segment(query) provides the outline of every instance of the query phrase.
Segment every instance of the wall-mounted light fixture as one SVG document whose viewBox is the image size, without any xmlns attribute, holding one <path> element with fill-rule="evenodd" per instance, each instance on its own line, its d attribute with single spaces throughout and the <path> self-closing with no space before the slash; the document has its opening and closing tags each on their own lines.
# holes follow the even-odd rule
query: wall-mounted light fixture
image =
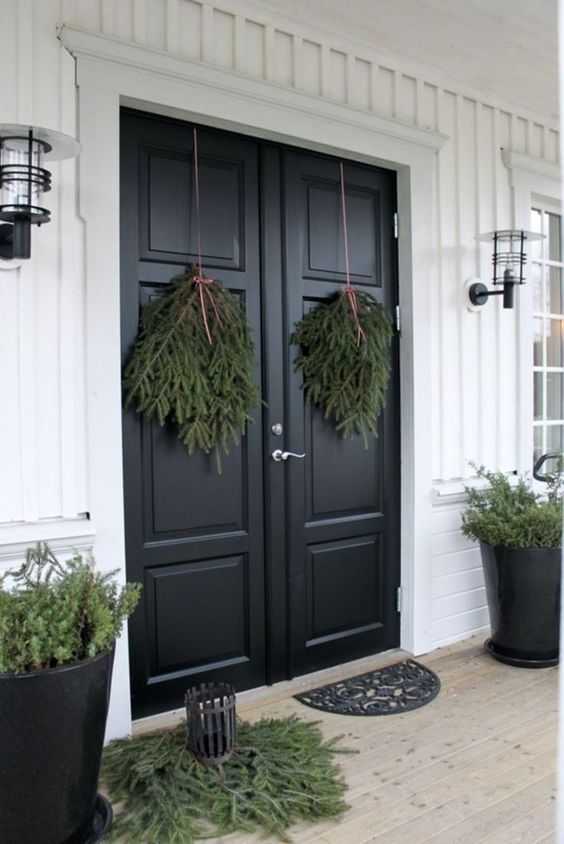
<svg viewBox="0 0 564 844">
<path fill-rule="evenodd" d="M 72 138 L 61 133 L 33 126 L 0 124 L 0 258 L 7 259 L 17 258 L 24 259 L 29 258 L 31 253 L 31 224 L 39 225 L 50 221 L 50 211 L 43 206 L 43 194 L 51 189 L 51 173 L 43 167 L 44 160 L 61 160 L 77 156 L 81 150 L 80 144 Z"/>
<path fill-rule="evenodd" d="M 509 229 L 491 232 L 477 236 L 476 240 L 494 242 L 494 251 L 492 259 L 493 267 L 493 285 L 502 289 L 490 290 L 481 282 L 476 282 L 470 285 L 468 293 L 472 305 L 477 306 L 484 305 L 490 296 L 503 295 L 503 308 L 514 308 L 514 287 L 525 283 L 524 270 L 527 259 L 524 245 L 528 241 L 542 240 L 546 235 L 530 231 Z"/>
</svg>

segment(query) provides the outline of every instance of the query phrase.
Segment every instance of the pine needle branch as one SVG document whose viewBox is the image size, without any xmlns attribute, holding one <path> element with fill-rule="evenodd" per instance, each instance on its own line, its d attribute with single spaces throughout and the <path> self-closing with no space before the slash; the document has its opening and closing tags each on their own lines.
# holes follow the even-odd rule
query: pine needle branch
<svg viewBox="0 0 564 844">
<path fill-rule="evenodd" d="M 337 430 L 348 438 L 361 434 L 366 446 L 369 432 L 377 437 L 377 419 L 385 406 L 391 366 L 390 350 L 392 335 L 392 321 L 381 304 L 364 292 L 356 291 L 356 299 L 359 318 L 365 337 L 362 342 L 357 343 L 357 324 L 346 295 L 342 292 L 329 302 L 321 304 L 304 316 L 296 326 L 290 341 L 302 349 L 295 363 L 295 369 L 303 374 L 302 388 L 307 400 L 322 409 L 326 419 L 332 419 Z"/>
<path fill-rule="evenodd" d="M 325 743 L 318 725 L 292 717 L 282 720 L 264 719 L 254 724 L 239 722 L 237 751 L 231 761 L 226 763 L 223 777 L 214 769 L 201 765 L 186 748 L 186 726 L 179 727 L 112 743 L 104 752 L 103 781 L 116 804 L 121 804 L 116 814 L 113 836 L 121 836 L 130 844 L 164 844 L 170 842 L 188 844 L 198 839 L 225 835 L 238 830 L 251 833 L 258 830 L 288 841 L 287 831 L 291 825 L 302 820 L 316 821 L 325 818 L 339 818 L 346 808 L 343 797 L 346 787 L 332 758 L 339 750 L 335 746 L 335 738 Z"/>
<path fill-rule="evenodd" d="M 172 421 L 189 454 L 199 447 L 206 453 L 215 453 L 218 471 L 221 472 L 222 455 L 229 454 L 229 444 L 238 445 L 255 408 L 261 403 L 260 392 L 253 380 L 255 348 L 243 308 L 230 291 L 217 280 L 206 286 L 205 296 L 198 295 L 195 271 L 191 269 L 174 279 L 163 296 L 145 306 L 142 313 L 139 335 L 123 377 L 126 407 L 132 404 L 150 420 L 156 419 L 161 426 Z M 213 339 L 209 344 L 202 307 Z"/>
</svg>

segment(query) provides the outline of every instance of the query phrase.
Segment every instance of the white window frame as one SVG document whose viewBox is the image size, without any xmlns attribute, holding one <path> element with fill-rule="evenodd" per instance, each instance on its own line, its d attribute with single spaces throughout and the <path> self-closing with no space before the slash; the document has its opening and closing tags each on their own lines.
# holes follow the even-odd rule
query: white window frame
<svg viewBox="0 0 564 844">
<path fill-rule="evenodd" d="M 509 179 L 512 195 L 512 225 L 516 228 L 531 229 L 531 208 L 541 206 L 550 206 L 556 209 L 561 208 L 561 170 L 559 164 L 547 162 L 506 148 L 501 153 L 503 162 L 509 171 Z M 516 301 L 518 342 L 517 349 L 518 394 L 517 417 L 518 473 L 531 472 L 534 447 L 534 418 L 533 303 L 533 284 L 527 283 L 517 291 Z"/>
<path fill-rule="evenodd" d="M 533 433 L 538 429 L 542 430 L 542 439 L 541 454 L 554 449 L 547 444 L 547 432 L 550 427 L 564 427 L 564 407 L 558 419 L 549 419 L 547 407 L 548 386 L 547 382 L 549 374 L 554 373 L 564 375 L 564 362 L 560 367 L 547 365 L 545 357 L 546 343 L 546 337 L 543 326 L 543 359 L 540 365 L 533 362 L 533 379 L 536 373 L 542 375 L 542 413 L 540 418 L 533 418 Z M 547 253 L 548 243 L 544 239 L 539 251 L 531 261 L 530 277 L 534 276 L 533 266 L 540 266 L 542 277 L 542 306 L 540 311 L 535 308 L 535 303 L 533 299 L 533 330 L 535 320 L 555 322 L 564 320 L 564 303 L 559 313 L 549 309 L 546 299 L 547 289 L 549 284 L 547 275 L 550 268 L 555 267 L 564 273 L 564 260 L 556 261 L 550 260 Z M 546 213 L 559 216 L 563 227 L 564 221 L 561 204 L 556 202 L 535 201 L 532 209 L 542 212 L 544 222 Z M 547 233 L 543 226 L 543 234 Z M 532 334 L 532 343 L 535 338 Z"/>
</svg>

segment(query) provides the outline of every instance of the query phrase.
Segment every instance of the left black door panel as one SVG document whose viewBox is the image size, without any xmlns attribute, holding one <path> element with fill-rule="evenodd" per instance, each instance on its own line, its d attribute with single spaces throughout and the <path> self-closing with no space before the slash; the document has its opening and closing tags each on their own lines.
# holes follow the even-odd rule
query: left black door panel
<svg viewBox="0 0 564 844">
<path fill-rule="evenodd" d="M 263 450 L 260 412 L 240 445 L 225 459 L 222 474 L 218 476 L 213 457 L 197 453 L 189 459 L 173 428 L 144 421 L 133 409 L 123 414 L 124 471 L 127 577 L 144 583 L 143 599 L 130 624 L 130 657 L 134 717 L 181 706 L 186 686 L 216 677 L 233 682 L 238 691 L 265 683 L 263 471 Z M 121 231 L 122 347 L 124 364 L 135 340 L 141 306 L 162 292 L 163 286 L 196 259 L 196 228 L 191 126 L 125 111 L 121 123 Z M 258 174 L 258 144 L 248 140 L 199 129 L 203 248 L 205 272 L 233 290 L 244 306 L 257 348 L 256 383 L 261 383 L 261 351 Z"/>
</svg>

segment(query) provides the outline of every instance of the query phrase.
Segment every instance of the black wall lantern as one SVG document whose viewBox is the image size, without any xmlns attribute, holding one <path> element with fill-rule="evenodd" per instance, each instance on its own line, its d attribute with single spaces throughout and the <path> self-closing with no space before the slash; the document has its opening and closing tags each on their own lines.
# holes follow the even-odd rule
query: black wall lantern
<svg viewBox="0 0 564 844">
<path fill-rule="evenodd" d="M 485 304 L 490 296 L 503 295 L 503 308 L 514 308 L 514 287 L 525 283 L 524 270 L 527 259 L 525 248 L 526 242 L 543 239 L 545 235 L 525 230 L 507 229 L 478 235 L 476 239 L 482 241 L 494 242 L 494 251 L 492 259 L 493 267 L 493 284 L 501 289 L 490 290 L 481 282 L 476 282 L 470 285 L 468 293 L 471 303 L 475 306 L 480 306 Z"/>
<path fill-rule="evenodd" d="M 0 124 L 0 257 L 4 259 L 28 259 L 31 253 L 31 224 L 41 225 L 50 221 L 50 211 L 43 206 L 43 194 L 51 189 L 51 174 L 43 165 L 45 160 L 61 160 L 77 156 L 81 149 L 80 144 L 67 135 L 38 127 L 4 124 Z"/>
</svg>

